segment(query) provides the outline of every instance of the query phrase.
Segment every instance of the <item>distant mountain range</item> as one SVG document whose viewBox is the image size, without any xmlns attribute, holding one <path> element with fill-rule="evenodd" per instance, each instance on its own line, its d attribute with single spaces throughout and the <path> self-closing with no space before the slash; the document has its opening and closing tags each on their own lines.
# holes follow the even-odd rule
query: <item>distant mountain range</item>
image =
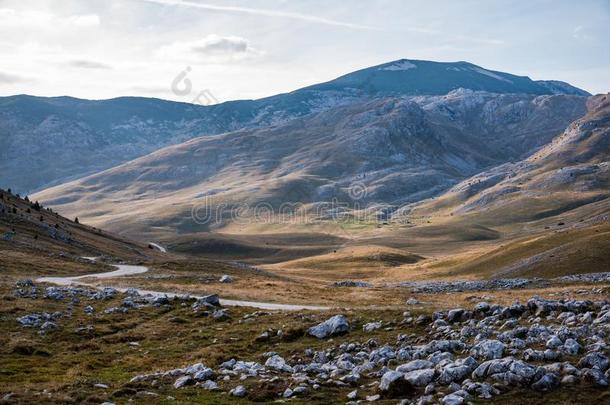
<svg viewBox="0 0 610 405">
<path fill-rule="evenodd" d="M 389 210 L 438 195 L 463 180 L 493 167 L 522 159 L 549 142 L 574 120 L 585 114 L 587 98 L 581 96 L 504 94 L 458 90 L 445 95 L 408 98 L 384 97 L 337 107 L 276 125 L 196 138 L 181 144 L 164 148 L 148 155 L 96 174 L 42 191 L 34 196 L 64 212 L 69 212 L 112 230 L 128 229 L 142 232 L 154 228 L 170 229 L 181 233 L 212 230 L 230 223 L 229 214 L 240 212 L 246 204 L 251 207 L 261 202 L 277 210 L 284 202 L 301 203 L 312 213 L 317 206 L 336 200 L 354 206 L 351 190 L 355 183 L 367 189 L 357 203 L 386 205 Z M 204 203 L 214 207 L 224 206 L 225 216 L 214 222 L 198 223 L 191 216 L 193 207 Z"/>
<path fill-rule="evenodd" d="M 589 93 L 562 82 L 550 81 L 534 81 L 528 78 L 485 69 L 466 62 L 444 63 L 403 59 L 351 73 L 331 81 L 283 94 L 258 100 L 233 101 L 213 106 L 203 106 L 153 99 L 130 97 L 96 101 L 62 97 L 45 98 L 22 95 L 0 98 L 0 185 L 22 193 L 28 193 L 107 169 L 155 151 L 165 146 L 182 143 L 196 137 L 247 129 L 284 126 L 295 119 L 343 107 L 346 114 L 370 105 L 374 110 L 385 99 L 392 98 L 402 106 L 433 104 L 442 110 L 442 97 L 433 102 L 432 98 L 465 89 L 477 91 L 475 98 L 484 97 L 488 100 L 495 95 L 520 95 L 524 104 L 514 104 L 515 114 L 531 111 L 527 105 L 538 96 L 574 96 L 571 107 L 561 104 L 559 112 L 547 111 L 550 115 L 567 114 L 557 118 L 559 126 L 584 113 L 583 100 Z M 525 141 L 528 146 L 540 145 L 544 137 Z M 513 157 L 523 152 L 522 148 L 506 154 Z M 463 171 L 477 170 L 482 161 Z M 488 165 L 497 161 L 493 154 L 487 160 Z M 549 130 L 557 130 L 558 126 L 554 125 Z"/>
</svg>

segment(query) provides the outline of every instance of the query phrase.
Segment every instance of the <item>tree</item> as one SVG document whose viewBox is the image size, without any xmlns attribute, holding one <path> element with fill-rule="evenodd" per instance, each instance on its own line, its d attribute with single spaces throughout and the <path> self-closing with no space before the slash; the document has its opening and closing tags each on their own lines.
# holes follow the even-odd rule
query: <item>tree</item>
<svg viewBox="0 0 610 405">
<path fill-rule="evenodd" d="M 24 197 L 24 201 L 29 202 L 30 201 L 28 196 L 27 195 Z"/>
<path fill-rule="evenodd" d="M 77 216 L 76 218 L 75 216 L 74 223 L 79 224 L 79 220 Z"/>
</svg>

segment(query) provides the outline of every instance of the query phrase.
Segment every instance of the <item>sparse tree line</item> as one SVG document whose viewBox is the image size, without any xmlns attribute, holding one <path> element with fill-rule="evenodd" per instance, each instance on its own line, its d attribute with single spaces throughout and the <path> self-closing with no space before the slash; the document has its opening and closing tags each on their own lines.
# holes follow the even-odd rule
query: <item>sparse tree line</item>
<svg viewBox="0 0 610 405">
<path fill-rule="evenodd" d="M 50 208 L 46 208 L 38 201 L 32 202 L 28 196 L 21 197 L 18 193 L 13 194 L 11 188 L 5 189 L 0 188 L 0 216 L 9 216 L 13 217 L 17 216 L 22 219 L 28 218 L 31 220 L 36 220 L 41 223 L 49 223 L 48 216 L 45 221 L 45 212 L 55 218 L 54 224 L 50 223 L 48 225 L 57 230 L 63 229 L 71 238 L 72 232 L 68 229 L 64 229 L 66 224 L 64 221 L 69 221 L 55 212 Z M 4 240 L 10 240 L 16 233 L 15 227 L 11 227 L 11 231 L 4 234 Z M 51 237 L 55 238 L 56 231 L 51 232 L 51 229 L 47 228 L 50 233 Z M 80 224 L 78 217 L 71 221 L 75 224 Z M 34 234 L 32 239 L 38 240 L 39 234 Z M 18 204 L 19 200 L 26 206 Z M 92 228 L 100 233 L 102 231 Z"/>
</svg>

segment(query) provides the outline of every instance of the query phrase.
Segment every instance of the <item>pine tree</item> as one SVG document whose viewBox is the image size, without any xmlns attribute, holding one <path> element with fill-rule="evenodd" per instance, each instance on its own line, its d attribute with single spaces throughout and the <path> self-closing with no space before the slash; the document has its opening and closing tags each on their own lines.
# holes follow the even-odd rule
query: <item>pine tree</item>
<svg viewBox="0 0 610 405">
<path fill-rule="evenodd" d="M 79 220 L 77 216 L 76 218 L 75 216 L 74 223 L 79 224 Z"/>
</svg>

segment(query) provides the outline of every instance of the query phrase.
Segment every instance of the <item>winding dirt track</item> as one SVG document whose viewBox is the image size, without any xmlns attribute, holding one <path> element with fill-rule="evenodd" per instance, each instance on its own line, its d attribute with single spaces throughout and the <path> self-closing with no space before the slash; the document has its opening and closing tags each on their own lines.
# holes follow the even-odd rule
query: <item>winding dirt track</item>
<svg viewBox="0 0 610 405">
<path fill-rule="evenodd" d="M 113 271 L 69 277 L 42 277 L 35 280 L 41 283 L 47 283 L 64 286 L 73 285 L 81 285 L 101 289 L 105 287 L 111 287 L 117 289 L 118 291 L 125 292 L 127 288 L 116 287 L 112 286 L 98 286 L 82 280 L 91 279 L 108 279 L 145 273 L 150 270 L 146 266 L 126 265 L 113 265 L 118 269 Z M 331 308 L 329 307 L 302 305 L 284 304 L 264 302 L 248 301 L 224 299 L 220 298 L 220 303 L 224 306 L 241 306 L 269 310 L 283 310 L 287 311 L 310 310 L 326 310 Z M 143 295 L 149 294 L 155 296 L 167 296 L 168 298 L 189 296 L 193 298 L 199 298 L 203 296 L 182 293 L 154 291 L 135 288 L 139 293 Z M 88 258 L 87 259 L 92 260 L 95 258 Z"/>
</svg>

